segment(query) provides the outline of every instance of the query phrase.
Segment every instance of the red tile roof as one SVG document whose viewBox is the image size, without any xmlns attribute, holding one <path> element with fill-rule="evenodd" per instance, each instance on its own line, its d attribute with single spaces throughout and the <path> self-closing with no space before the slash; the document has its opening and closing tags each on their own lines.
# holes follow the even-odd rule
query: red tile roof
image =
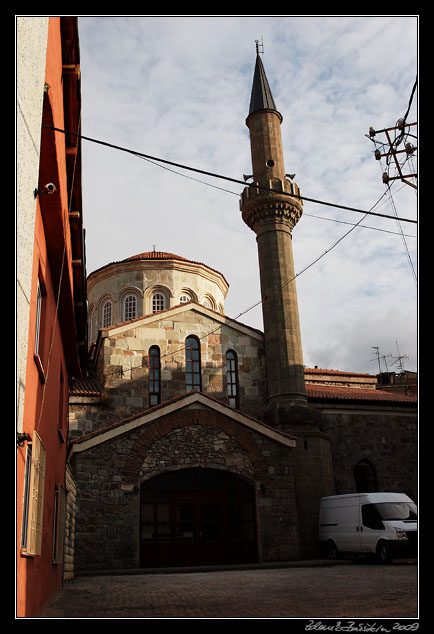
<svg viewBox="0 0 434 634">
<path fill-rule="evenodd" d="M 188 397 L 195 394 L 200 394 L 206 397 L 209 401 L 214 402 L 219 405 L 223 405 L 229 410 L 236 412 L 240 412 L 240 411 L 205 393 L 195 390 L 191 390 L 151 407 L 127 417 L 100 429 L 92 431 L 71 440 L 71 443 L 76 444 L 103 433 L 116 428 L 124 424 L 137 419 L 153 411 L 157 411 L 177 402 L 179 402 Z M 275 431 L 275 429 L 259 420 L 243 412 L 241 412 L 244 417 L 253 421 L 260 422 L 263 427 Z M 297 437 L 287 432 L 279 431 L 278 433 L 288 438 L 295 438 Z"/>
<path fill-rule="evenodd" d="M 167 252 L 152 251 L 150 252 L 145 252 L 131 256 L 122 260 L 111 262 L 101 267 L 90 273 L 88 277 L 91 277 L 95 273 L 115 264 L 119 264 L 125 262 L 147 260 L 154 260 L 158 261 L 165 260 L 173 260 L 186 262 L 206 267 L 206 268 L 219 274 L 225 281 L 228 286 L 229 285 L 224 275 L 219 271 L 201 262 L 191 260 L 175 254 Z"/>
<path fill-rule="evenodd" d="M 408 396 L 394 392 L 389 392 L 376 389 L 367 389 L 352 387 L 343 387 L 339 386 L 315 384 L 315 385 L 306 383 L 306 391 L 309 399 L 324 400 L 344 400 L 385 402 L 394 403 L 407 403 L 409 404 L 418 402 L 416 396 Z"/>
<path fill-rule="evenodd" d="M 408 396 L 403 394 L 374 389 L 367 389 L 352 387 L 346 387 L 318 384 L 314 385 L 306 383 L 306 391 L 308 398 L 312 400 L 341 401 L 366 401 L 387 403 L 414 404 L 418 401 L 416 396 Z M 101 390 L 96 380 L 91 377 L 83 377 L 71 380 L 70 396 L 101 396 Z"/>
<path fill-rule="evenodd" d="M 367 373 L 363 373 L 349 372 L 337 370 L 330 369 L 316 368 L 305 368 L 304 370 L 305 374 L 327 375 L 332 376 L 341 376 L 362 377 L 366 377 L 375 378 L 375 376 Z"/>
<path fill-rule="evenodd" d="M 72 379 L 70 385 L 70 395 L 75 396 L 101 396 L 101 390 L 95 379 L 91 377 L 82 377 L 78 379 Z"/>
</svg>

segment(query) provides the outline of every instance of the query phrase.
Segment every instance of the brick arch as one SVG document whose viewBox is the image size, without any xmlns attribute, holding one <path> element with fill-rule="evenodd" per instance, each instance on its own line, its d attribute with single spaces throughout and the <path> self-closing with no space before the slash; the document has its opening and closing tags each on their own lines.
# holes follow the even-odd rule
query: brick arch
<svg viewBox="0 0 434 634">
<path fill-rule="evenodd" d="M 195 409 L 187 409 L 169 414 L 146 426 L 138 439 L 134 443 L 129 452 L 124 465 L 123 475 L 127 483 L 136 483 L 143 463 L 150 447 L 175 429 L 184 428 L 197 425 L 223 431 L 241 446 L 246 453 L 252 465 L 255 477 L 264 484 L 268 484 L 270 480 L 266 463 L 250 432 L 231 419 L 217 412 L 211 410 Z"/>
</svg>

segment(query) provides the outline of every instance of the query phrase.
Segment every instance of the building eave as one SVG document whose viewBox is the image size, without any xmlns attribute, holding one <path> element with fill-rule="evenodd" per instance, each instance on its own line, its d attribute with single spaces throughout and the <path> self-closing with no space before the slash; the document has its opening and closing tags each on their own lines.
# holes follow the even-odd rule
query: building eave
<svg viewBox="0 0 434 634">
<path fill-rule="evenodd" d="M 243 413 L 201 392 L 192 391 L 170 400 L 130 417 L 117 422 L 103 429 L 80 437 L 71 441 L 69 458 L 75 453 L 83 452 L 115 438 L 123 434 L 155 422 L 165 416 L 192 406 L 201 406 L 221 414 L 253 432 L 258 433 L 285 446 L 292 448 L 296 446 L 296 437 L 289 434 L 282 433 Z"/>
</svg>

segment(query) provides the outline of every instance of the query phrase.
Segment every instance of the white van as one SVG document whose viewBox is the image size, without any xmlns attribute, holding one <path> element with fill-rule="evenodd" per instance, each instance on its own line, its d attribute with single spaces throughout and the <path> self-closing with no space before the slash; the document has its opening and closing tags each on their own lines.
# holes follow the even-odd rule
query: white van
<svg viewBox="0 0 434 634">
<path fill-rule="evenodd" d="M 417 506 L 405 493 L 375 493 L 361 493 L 323 497 L 320 504 L 319 537 L 322 551 L 328 558 L 333 559 L 348 556 L 375 555 L 380 563 L 387 563 L 400 556 L 417 556 Z"/>
</svg>

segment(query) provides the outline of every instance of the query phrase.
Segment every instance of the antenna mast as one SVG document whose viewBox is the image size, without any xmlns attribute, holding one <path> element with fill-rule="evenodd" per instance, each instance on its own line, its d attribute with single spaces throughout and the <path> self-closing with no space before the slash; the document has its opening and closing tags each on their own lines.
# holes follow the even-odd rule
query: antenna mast
<svg viewBox="0 0 434 634">
<path fill-rule="evenodd" d="M 376 351 L 375 354 L 376 358 L 378 362 L 379 371 L 380 375 L 382 372 L 381 370 L 380 359 L 383 359 L 386 367 L 386 372 L 388 372 L 387 361 L 386 363 L 386 358 L 392 356 L 390 355 L 381 355 L 380 357 L 379 348 L 379 347 L 375 346 L 377 347 L 371 347 Z M 376 359 L 371 359 L 371 361 L 374 361 Z"/>
<path fill-rule="evenodd" d="M 404 366 L 402 362 L 403 359 L 408 359 L 408 356 L 406 355 L 400 355 L 398 344 L 397 340 L 396 342 L 397 349 L 398 353 L 398 356 L 392 365 L 396 363 L 400 364 L 399 365 L 399 368 L 401 372 L 404 372 Z"/>
</svg>

